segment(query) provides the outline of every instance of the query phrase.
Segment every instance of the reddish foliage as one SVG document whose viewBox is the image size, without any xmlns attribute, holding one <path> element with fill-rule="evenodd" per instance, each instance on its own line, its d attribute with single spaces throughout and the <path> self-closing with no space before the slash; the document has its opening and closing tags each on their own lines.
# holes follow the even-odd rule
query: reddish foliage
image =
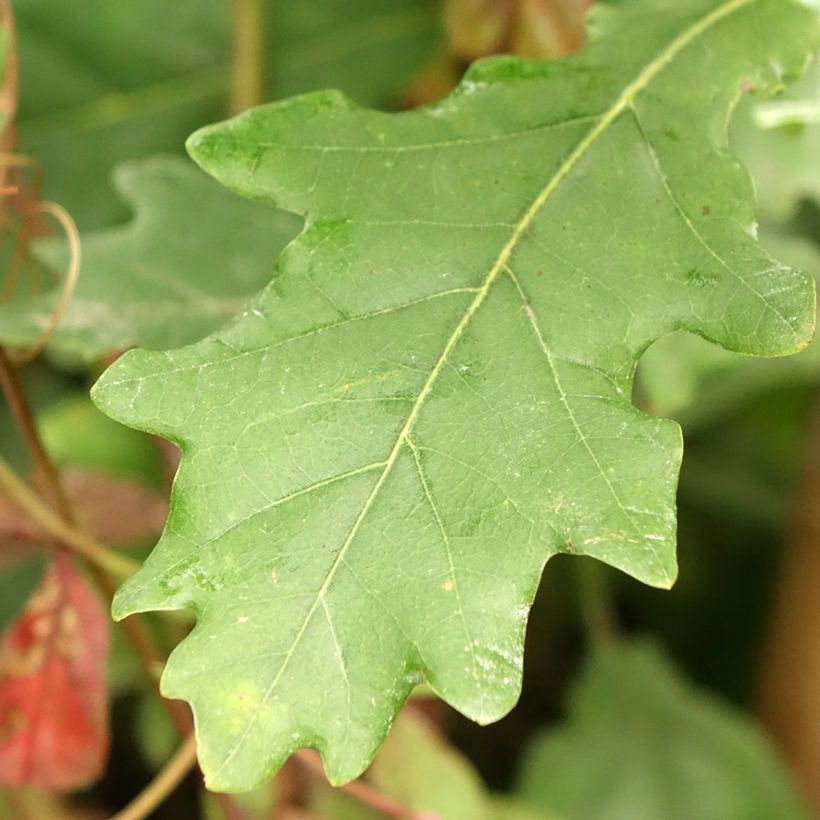
<svg viewBox="0 0 820 820">
<path fill-rule="evenodd" d="M 23 612 L 6 633 L 0 646 L 0 784 L 13 787 L 28 786 L 52 790 L 73 789 L 92 782 L 102 771 L 108 744 L 107 703 L 105 668 L 108 651 L 107 616 L 95 595 L 73 568 L 68 554 L 59 553 Z"/>
</svg>

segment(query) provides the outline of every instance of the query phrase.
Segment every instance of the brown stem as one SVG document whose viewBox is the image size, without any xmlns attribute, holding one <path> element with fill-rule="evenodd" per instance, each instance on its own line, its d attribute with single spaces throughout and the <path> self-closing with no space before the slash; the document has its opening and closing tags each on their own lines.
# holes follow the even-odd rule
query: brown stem
<svg viewBox="0 0 820 820">
<path fill-rule="evenodd" d="M 130 804 L 111 818 L 111 820 L 143 820 L 151 815 L 154 810 L 173 792 L 196 764 L 196 739 L 192 733 L 185 740 L 178 750 L 165 766 L 144 790 L 140 792 Z"/>
<path fill-rule="evenodd" d="M 820 642 L 816 639 L 820 631 L 820 484 L 820 397 L 817 397 L 807 441 L 804 470 L 795 501 L 792 531 L 786 547 L 772 618 L 762 658 L 759 697 L 759 714 L 780 747 L 813 813 L 820 817 L 820 721 Z"/>
<path fill-rule="evenodd" d="M 40 202 L 37 207 L 38 212 L 50 215 L 59 222 L 65 232 L 69 243 L 70 259 L 61 295 L 53 311 L 45 328 L 29 350 L 17 361 L 18 365 L 30 362 L 43 350 L 60 322 L 72 298 L 79 276 L 81 260 L 81 248 L 79 232 L 73 219 L 66 209 L 57 203 L 47 202 Z"/>
<path fill-rule="evenodd" d="M 233 54 L 231 100 L 231 113 L 237 114 L 261 103 L 263 99 L 264 55 L 264 0 L 233 0 Z"/>
<path fill-rule="evenodd" d="M 42 444 L 32 413 L 18 382 L 12 365 L 5 348 L 0 347 L 0 386 L 9 404 L 11 410 L 34 460 L 35 467 L 45 480 L 51 499 L 63 520 L 70 525 L 76 524 L 70 502 L 61 484 L 57 470 Z"/>
</svg>

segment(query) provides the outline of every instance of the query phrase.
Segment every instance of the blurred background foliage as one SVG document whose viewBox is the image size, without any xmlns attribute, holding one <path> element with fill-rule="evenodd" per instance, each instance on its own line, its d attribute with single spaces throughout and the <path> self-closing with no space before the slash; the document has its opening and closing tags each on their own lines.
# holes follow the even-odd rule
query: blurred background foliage
<svg viewBox="0 0 820 820">
<path fill-rule="evenodd" d="M 634 401 L 644 410 L 676 418 L 684 428 L 686 450 L 679 494 L 680 579 L 671 593 L 648 589 L 600 565 L 578 571 L 577 558 L 550 561 L 530 622 L 523 694 L 518 707 L 499 724 L 480 729 L 422 693 L 406 709 L 366 779 L 408 808 L 447 820 L 467 818 L 771 820 L 820 816 L 820 353 L 817 344 L 786 360 L 746 360 L 683 333 L 660 341 L 648 351 L 638 370 Z M 15 0 L 20 82 L 16 149 L 37 160 L 44 197 L 61 202 L 75 217 L 87 252 L 82 281 L 111 281 L 105 299 L 112 312 L 122 305 L 129 257 L 147 250 L 157 234 L 139 235 L 154 206 L 150 180 L 191 176 L 190 186 L 209 185 L 184 157 L 184 140 L 194 129 L 229 114 L 231 90 L 231 4 L 198 0 L 84 0 L 82 7 L 59 0 Z M 269 0 L 264 11 L 264 93 L 266 100 L 324 87 L 340 88 L 361 104 L 395 110 L 423 104 L 448 93 L 470 61 L 499 51 L 555 59 L 581 46 L 586 0 Z M 108 509 L 97 526 L 140 558 L 162 525 L 174 452 L 99 415 L 86 396 L 108 353 L 134 343 L 163 345 L 164 316 L 159 331 L 135 322 L 121 341 L 56 334 L 45 356 L 20 372 L 49 450 L 62 469 L 78 472 L 77 505 Z M 815 68 L 783 98 L 765 101 L 745 93 L 732 125 L 732 144 L 752 173 L 759 194 L 760 238 L 776 257 L 820 276 L 820 72 Z M 134 659 L 116 634 L 108 675 L 113 699 L 113 742 L 107 774 L 86 793 L 66 796 L 7 790 L 0 799 L 0 814 L 12 818 L 98 818 L 125 804 L 162 765 L 177 744 L 165 715 L 145 692 Z M 381 815 L 289 766 L 274 785 L 237 799 L 247 818 L 369 818 Z M 162 204 L 223 225 L 232 219 L 258 233 L 259 254 L 245 259 L 249 275 L 229 294 L 241 301 L 271 275 L 266 261 L 298 231 L 298 221 L 275 215 L 212 190 L 214 199 L 180 197 Z M 42 573 L 42 559 L 22 556 L 13 513 L 7 509 L 0 530 L 0 627 L 10 624 Z M 157 818 L 221 817 L 222 810 L 191 777 L 156 814 Z M 19 471 L 31 469 L 6 406 L 0 405 L 0 451 Z M 229 248 L 180 247 L 156 264 L 172 267 L 187 254 L 212 256 L 215 274 L 236 262 Z M 22 313 L 0 307 L 0 339 L 24 346 L 29 331 L 14 324 Z M 47 272 L 61 270 L 61 242 L 47 238 L 32 247 Z M 189 626 L 183 616 L 151 623 L 160 639 L 171 645 Z M 199 317 L 175 342 L 193 341 L 226 316 Z M 109 520 L 133 512 L 112 535 Z"/>
</svg>

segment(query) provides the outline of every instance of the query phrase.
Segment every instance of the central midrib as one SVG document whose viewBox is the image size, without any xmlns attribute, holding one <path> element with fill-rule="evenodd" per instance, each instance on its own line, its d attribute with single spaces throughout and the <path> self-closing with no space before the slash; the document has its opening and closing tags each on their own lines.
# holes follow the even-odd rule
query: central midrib
<svg viewBox="0 0 820 820">
<path fill-rule="evenodd" d="M 614 103 L 600 118 L 564 161 L 539 194 L 516 226 L 484 280 L 475 297 L 454 329 L 416 399 L 379 476 L 346 538 L 277 673 L 262 697 L 260 707 L 249 721 L 245 731 L 223 761 L 215 776 L 226 766 L 238 751 L 256 720 L 264 703 L 273 691 L 284 673 L 311 620 L 344 560 L 347 551 L 388 477 L 437 379 L 474 316 L 485 301 L 493 285 L 524 235 L 554 192 L 598 139 L 631 103 L 640 92 L 690 43 L 725 17 L 758 0 L 729 0 L 714 9 L 677 37 L 624 88 Z"/>
</svg>

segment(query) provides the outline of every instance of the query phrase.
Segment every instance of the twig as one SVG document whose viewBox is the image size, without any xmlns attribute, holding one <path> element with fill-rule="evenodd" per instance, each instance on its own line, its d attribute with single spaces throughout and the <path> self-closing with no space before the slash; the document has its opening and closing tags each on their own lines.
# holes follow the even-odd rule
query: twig
<svg viewBox="0 0 820 820">
<path fill-rule="evenodd" d="M 196 764 L 196 739 L 192 733 L 186 739 L 174 755 L 146 788 L 142 790 L 131 803 L 111 818 L 111 820 L 142 820 L 150 815 L 178 786 Z"/>
<path fill-rule="evenodd" d="M 237 114 L 261 103 L 263 99 L 264 19 L 264 0 L 233 0 L 233 56 L 231 86 L 231 113 Z"/>
<path fill-rule="evenodd" d="M 119 577 L 125 578 L 133 574 L 139 565 L 130 559 L 100 544 L 89 535 L 74 526 L 69 524 L 49 509 L 29 487 L 10 467 L 5 459 L 0 456 L 0 487 L 33 519 L 61 543 L 96 566 Z"/>
<path fill-rule="evenodd" d="M 57 470 L 44 448 L 35 424 L 33 416 L 17 379 L 12 365 L 5 348 L 0 347 L 0 385 L 33 459 L 36 468 L 45 480 L 54 503 L 61 517 L 69 523 L 75 523 L 70 503 L 61 483 Z M 48 514 L 54 515 L 47 509 Z"/>
<path fill-rule="evenodd" d="M 583 620 L 590 642 L 599 648 L 613 642 L 617 635 L 607 581 L 604 576 L 605 568 L 595 560 L 589 557 L 581 556 L 581 560 L 576 563 L 576 574 L 579 602 Z"/>
</svg>

